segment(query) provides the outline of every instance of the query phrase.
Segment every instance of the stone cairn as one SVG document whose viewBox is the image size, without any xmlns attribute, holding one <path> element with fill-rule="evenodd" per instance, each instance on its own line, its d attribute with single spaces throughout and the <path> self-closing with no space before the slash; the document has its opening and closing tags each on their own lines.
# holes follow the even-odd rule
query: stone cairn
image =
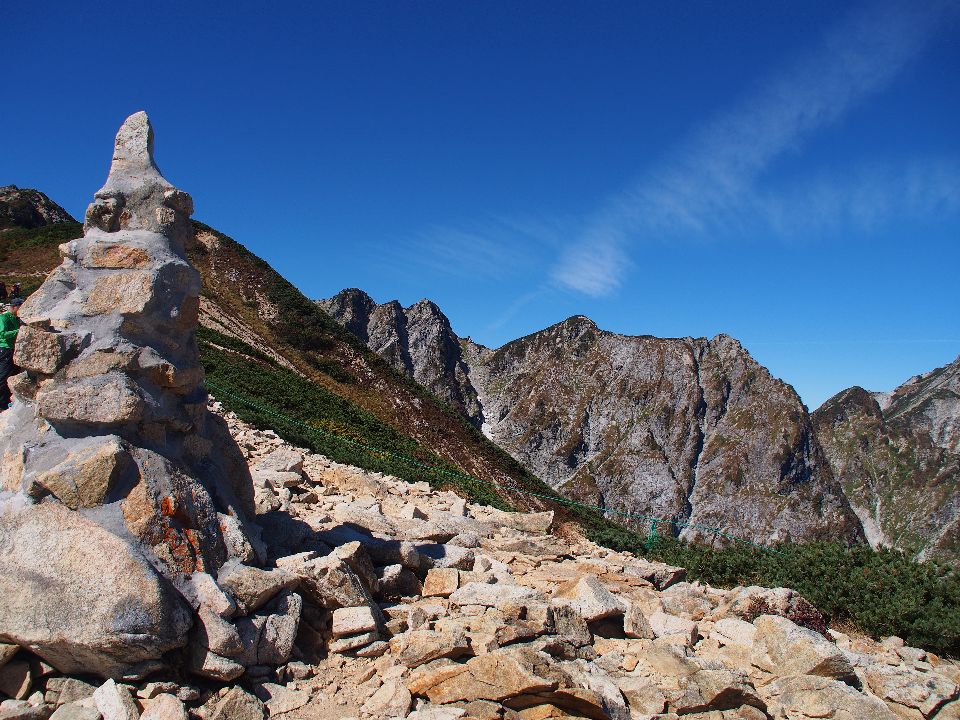
<svg viewBox="0 0 960 720">
<path fill-rule="evenodd" d="M 10 380 L 15 405 L 0 417 L 0 640 L 27 648 L 60 671 L 92 673 L 114 678 L 142 675 L 164 665 L 166 653 L 186 645 L 196 612 L 219 600 L 223 622 L 239 613 L 213 580 L 225 568 L 264 560 L 259 530 L 254 524 L 253 489 L 249 469 L 221 419 L 209 413 L 196 340 L 201 279 L 185 256 L 185 244 L 193 239 L 191 197 L 165 180 L 153 160 L 153 131 L 146 113 L 138 112 L 126 119 L 117 136 L 109 177 L 87 210 L 83 237 L 60 246 L 63 262 L 23 305 L 14 361 L 25 371 Z"/>
</svg>

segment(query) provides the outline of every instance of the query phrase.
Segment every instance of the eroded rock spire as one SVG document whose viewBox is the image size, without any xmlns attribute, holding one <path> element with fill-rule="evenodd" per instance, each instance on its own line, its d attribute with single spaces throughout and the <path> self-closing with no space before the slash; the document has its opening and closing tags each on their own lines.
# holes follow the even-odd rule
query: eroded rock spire
<svg viewBox="0 0 960 720">
<path fill-rule="evenodd" d="M 146 112 L 140 111 L 127 118 L 116 135 L 114 151 L 110 173 L 110 179 L 120 175 L 127 176 L 134 173 L 153 173 L 161 176 L 153 157 L 154 135 L 152 126 Z"/>
</svg>

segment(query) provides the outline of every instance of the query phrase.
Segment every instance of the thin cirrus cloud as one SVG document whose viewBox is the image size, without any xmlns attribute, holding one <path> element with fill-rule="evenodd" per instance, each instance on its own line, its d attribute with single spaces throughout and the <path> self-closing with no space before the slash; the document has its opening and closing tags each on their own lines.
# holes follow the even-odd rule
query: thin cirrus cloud
<svg viewBox="0 0 960 720">
<path fill-rule="evenodd" d="M 773 230 L 790 228 L 814 206 L 824 211 L 820 221 L 874 221 L 882 211 L 882 200 L 914 193 L 913 211 L 922 205 L 921 197 L 932 196 L 957 209 L 958 168 L 941 165 L 933 175 L 903 171 L 864 172 L 852 186 L 822 179 L 774 193 L 760 191 L 756 183 L 778 158 L 797 150 L 811 134 L 838 121 L 855 106 L 890 83 L 902 71 L 957 8 L 946 2 L 898 3 L 886 2 L 862 7 L 824 35 L 819 45 L 761 85 L 758 91 L 705 126 L 632 187 L 614 197 L 587 222 L 574 241 L 563 250 L 550 275 L 559 286 L 593 296 L 608 295 L 618 288 L 630 269 L 629 247 L 639 240 L 729 236 L 758 226 Z M 856 199 L 855 209 L 841 203 Z"/>
<path fill-rule="evenodd" d="M 849 169 L 842 178 L 828 173 L 800 182 L 796 182 L 786 189 L 759 195 L 753 200 L 757 218 L 779 236 L 788 239 L 798 239 L 799 235 L 834 236 L 858 229 L 871 231 L 899 218 L 922 222 L 957 215 L 960 211 L 960 162 L 942 158 L 920 158 L 901 166 L 873 162 Z"/>
<path fill-rule="evenodd" d="M 544 258 L 556 253 L 565 237 L 569 237 L 572 222 L 569 218 L 551 217 L 512 217 L 492 216 L 458 226 L 437 224 L 427 227 L 413 237 L 396 242 L 390 251 L 382 255 L 384 265 L 392 268 L 415 266 L 417 270 L 463 278 L 481 278 L 488 281 L 502 280 L 511 276 L 528 273 L 535 267 L 542 267 Z"/>
</svg>

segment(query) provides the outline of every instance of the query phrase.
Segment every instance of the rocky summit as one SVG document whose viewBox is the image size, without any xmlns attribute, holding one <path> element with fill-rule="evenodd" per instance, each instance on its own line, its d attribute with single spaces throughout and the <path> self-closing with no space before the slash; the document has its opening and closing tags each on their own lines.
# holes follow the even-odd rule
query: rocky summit
<svg viewBox="0 0 960 720">
<path fill-rule="evenodd" d="M 192 198 L 163 179 L 153 160 L 153 132 L 146 114 L 137 112 L 124 123 L 117 136 L 109 177 L 87 210 L 83 237 L 60 246 L 63 261 L 23 306 L 14 362 L 25 371 L 10 380 L 15 404 L 0 420 L 0 640 L 28 648 L 57 670 L 117 677 L 143 674 L 157 668 L 166 652 L 186 645 L 194 614 L 189 597 L 228 562 L 256 562 L 261 556 L 250 475 L 222 421 L 208 414 L 196 342 L 199 276 L 184 257 L 184 245 L 191 233 Z"/>
<path fill-rule="evenodd" d="M 605 332 L 581 315 L 493 350 L 457 337 L 437 308 L 431 312 L 432 341 L 422 341 L 426 334 L 407 332 L 408 317 L 423 317 L 418 308 L 437 307 L 425 300 L 401 312 L 396 302 L 378 306 L 360 290 L 346 290 L 320 304 L 339 321 L 410 376 L 431 388 L 456 388 L 456 397 L 476 397 L 478 407 L 470 415 L 490 438 L 545 481 L 568 496 L 617 511 L 674 521 L 683 538 L 713 541 L 717 538 L 697 526 L 717 528 L 763 543 L 825 539 L 862 540 L 862 531 L 818 442 L 805 407 L 791 387 L 771 376 L 735 339 L 722 335 L 711 339 L 634 337 Z"/>
<path fill-rule="evenodd" d="M 453 331 L 448 319 L 434 303 L 425 299 L 404 309 L 396 300 L 378 306 L 363 290 L 345 289 L 331 299 L 316 301 L 324 310 L 385 359 L 396 369 L 413 379 L 469 418 L 479 428 L 483 421 L 482 409 L 469 376 L 469 369 L 463 357 L 460 340 Z"/>
<path fill-rule="evenodd" d="M 847 389 L 824 403 L 812 416 L 817 437 L 862 524 L 871 545 L 897 547 L 912 555 L 956 562 L 960 557 L 960 362 L 960 358 L 947 366 L 913 378 L 890 393 L 871 393 L 859 387 Z"/>
</svg>

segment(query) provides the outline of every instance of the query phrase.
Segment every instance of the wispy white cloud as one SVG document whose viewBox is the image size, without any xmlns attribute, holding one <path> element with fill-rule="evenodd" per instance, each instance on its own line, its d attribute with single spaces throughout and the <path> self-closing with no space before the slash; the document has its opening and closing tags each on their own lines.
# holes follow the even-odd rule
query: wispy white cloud
<svg viewBox="0 0 960 720">
<path fill-rule="evenodd" d="M 611 223 L 600 225 L 581 237 L 580 242 L 571 245 L 564 250 L 561 261 L 554 269 L 552 277 L 562 285 L 593 296 L 607 295 L 614 282 L 628 270 L 631 263 L 624 248 L 624 232 Z"/>
<path fill-rule="evenodd" d="M 563 241 L 570 237 L 570 224 L 567 218 L 491 216 L 462 226 L 442 225 L 431 225 L 412 237 L 396 243 L 381 259 L 394 267 L 401 267 L 457 277 L 500 280 L 535 271 L 543 267 L 546 258 L 554 255 Z"/>
<path fill-rule="evenodd" d="M 511 302 L 508 307 L 485 328 L 485 333 L 491 333 L 497 331 L 513 319 L 521 310 L 532 302 L 540 299 L 552 293 L 556 293 L 556 289 L 546 284 L 536 289 L 521 295 Z"/>
<path fill-rule="evenodd" d="M 789 204 L 800 200 L 820 206 L 842 202 L 844 196 L 821 182 L 822 197 L 816 199 L 812 188 L 794 190 L 779 196 L 758 191 L 757 182 L 775 161 L 798 150 L 811 134 L 837 121 L 864 100 L 889 84 L 921 51 L 942 23 L 953 18 L 957 6 L 947 2 L 885 2 L 862 7 L 828 32 L 812 50 L 766 80 L 744 100 L 711 121 L 635 185 L 610 200 L 562 252 L 550 275 L 559 285 L 597 297 L 615 291 L 630 268 L 628 246 L 637 240 L 661 240 L 694 235 L 722 236 L 743 231 L 761 221 L 782 225 L 799 211 Z M 948 167 L 940 178 L 942 185 L 931 189 L 932 179 L 918 177 L 905 189 L 925 198 L 931 192 L 955 203 L 957 174 Z M 832 216 L 863 214 L 868 220 L 878 206 L 876 199 L 894 185 L 878 182 L 873 190 L 861 183 L 864 195 L 861 203 L 832 210 Z"/>
<path fill-rule="evenodd" d="M 842 176 L 826 173 L 796 182 L 785 188 L 758 192 L 752 201 L 757 222 L 763 223 L 778 236 L 790 240 L 811 236 L 830 237 L 860 230 L 872 231 L 898 219 L 921 223 L 940 220 L 960 214 L 960 160 L 923 158 L 902 165 L 874 162 L 852 168 L 846 168 Z"/>
</svg>

